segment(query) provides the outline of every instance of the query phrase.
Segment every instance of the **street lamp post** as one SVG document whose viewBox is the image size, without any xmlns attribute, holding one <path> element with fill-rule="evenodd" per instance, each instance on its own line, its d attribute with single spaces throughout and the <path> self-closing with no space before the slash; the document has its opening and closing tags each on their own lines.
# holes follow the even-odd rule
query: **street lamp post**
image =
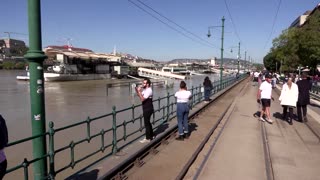
<svg viewBox="0 0 320 180">
<path fill-rule="evenodd" d="M 238 72 L 239 74 L 240 65 L 240 61 L 239 63 L 240 59 L 240 43 L 239 41 L 238 46 L 231 47 L 229 48 L 234 48 L 237 47 L 238 49 L 237 62 L 237 66 Z M 231 52 L 233 52 L 232 49 L 231 50 Z"/>
<path fill-rule="evenodd" d="M 40 159 L 35 161 L 33 165 L 33 169 L 34 179 L 37 180 L 44 179 L 47 175 L 47 158 L 44 158 L 47 152 L 46 149 L 46 139 L 45 132 L 46 134 L 45 121 L 45 106 L 44 85 L 43 66 L 43 62 L 46 57 L 42 50 L 41 27 L 41 11 L 40 0 L 28 0 L 28 16 L 29 38 L 29 49 L 25 57 L 29 61 L 30 83 L 29 82 L 30 90 L 31 114 L 32 132 L 32 137 L 39 136 L 32 140 L 33 148 L 33 155 L 34 159 Z"/>
<path fill-rule="evenodd" d="M 238 73 L 239 75 L 240 67 L 240 43 L 239 41 L 238 48 Z"/>
<path fill-rule="evenodd" d="M 222 25 L 220 26 L 209 26 L 208 28 L 208 32 L 207 36 L 209 37 L 211 36 L 210 29 L 213 28 L 220 27 L 222 28 L 221 39 L 221 55 L 220 70 L 220 85 L 222 85 L 223 68 L 223 55 L 224 47 L 223 49 L 224 43 L 224 22 L 225 20 L 224 15 L 221 20 L 222 21 Z"/>
<path fill-rule="evenodd" d="M 248 70 L 249 69 L 248 66 L 248 62 L 247 64 L 246 57 L 247 51 L 245 51 L 245 66 Z"/>
</svg>

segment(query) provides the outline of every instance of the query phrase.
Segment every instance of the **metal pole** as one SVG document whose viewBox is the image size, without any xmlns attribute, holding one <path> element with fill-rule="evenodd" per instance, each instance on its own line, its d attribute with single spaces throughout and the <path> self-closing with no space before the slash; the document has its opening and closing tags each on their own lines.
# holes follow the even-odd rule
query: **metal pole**
<svg viewBox="0 0 320 180">
<path fill-rule="evenodd" d="M 220 71 L 220 86 L 222 85 L 223 71 L 223 55 L 224 47 L 223 49 L 224 41 L 224 23 L 225 19 L 223 15 L 222 20 L 222 27 L 221 42 L 221 56 Z"/>
<path fill-rule="evenodd" d="M 29 49 L 25 57 L 29 61 L 30 83 L 29 82 L 30 90 L 31 112 L 32 136 L 41 135 L 46 132 L 45 123 L 46 125 L 45 112 L 44 80 L 43 73 L 43 62 L 46 57 L 42 50 L 41 27 L 41 11 L 40 0 L 28 0 L 28 15 L 29 37 Z M 34 159 L 42 157 L 46 154 L 46 139 L 45 135 L 40 137 L 32 140 L 33 146 L 33 155 Z M 40 160 L 33 163 L 33 169 L 34 179 L 37 180 L 44 179 L 45 176 L 47 176 L 47 162 L 46 157 Z"/>
<path fill-rule="evenodd" d="M 245 62 L 246 66 L 245 66 L 248 70 L 248 64 L 246 60 L 246 55 L 247 51 L 245 51 Z"/>
<path fill-rule="evenodd" d="M 239 41 L 238 52 L 238 74 L 240 70 L 240 43 Z"/>
</svg>

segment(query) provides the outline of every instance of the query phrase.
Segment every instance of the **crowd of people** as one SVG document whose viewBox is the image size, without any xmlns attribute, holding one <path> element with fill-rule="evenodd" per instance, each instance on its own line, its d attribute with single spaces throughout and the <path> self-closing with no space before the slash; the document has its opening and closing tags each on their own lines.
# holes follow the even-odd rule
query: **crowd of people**
<svg viewBox="0 0 320 180">
<path fill-rule="evenodd" d="M 261 121 L 266 121 L 272 124 L 273 121 L 270 115 L 270 110 L 271 100 L 274 100 L 272 96 L 272 89 L 276 87 L 276 85 L 282 81 L 283 86 L 281 92 L 279 99 L 280 104 L 283 108 L 282 116 L 283 120 L 285 120 L 291 125 L 295 117 L 293 112 L 294 108 L 297 108 L 297 121 L 302 122 L 308 122 L 307 113 L 307 105 L 310 104 L 310 91 L 313 85 L 317 85 L 318 79 L 317 75 L 312 78 L 305 73 L 303 73 L 299 76 L 295 74 L 289 74 L 285 75 L 285 77 L 281 79 L 279 74 L 275 73 L 271 73 L 265 72 L 266 73 L 258 72 L 252 72 L 251 75 L 254 87 L 256 84 L 258 87 L 257 98 L 257 102 L 262 106 L 260 114 L 258 116 Z"/>
</svg>

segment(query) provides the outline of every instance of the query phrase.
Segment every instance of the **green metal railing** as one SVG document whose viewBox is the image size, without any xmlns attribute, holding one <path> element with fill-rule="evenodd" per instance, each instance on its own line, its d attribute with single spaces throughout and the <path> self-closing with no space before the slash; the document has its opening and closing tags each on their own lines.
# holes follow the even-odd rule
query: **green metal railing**
<svg viewBox="0 0 320 180">
<path fill-rule="evenodd" d="M 320 86 L 317 86 L 313 85 L 311 89 L 311 91 L 313 94 L 317 94 L 318 95 L 320 90 Z"/>
<path fill-rule="evenodd" d="M 312 96 L 316 99 L 320 100 L 320 96 L 319 91 L 320 93 L 320 86 L 314 85 L 313 85 L 310 91 L 311 96 Z"/>
<path fill-rule="evenodd" d="M 66 170 L 75 168 L 78 164 L 91 158 L 100 153 L 102 154 L 98 158 L 93 160 L 86 166 L 90 166 L 100 161 L 105 158 L 115 154 L 128 145 L 140 138 L 144 135 L 143 117 L 141 114 L 141 104 L 138 105 L 133 105 L 130 107 L 119 110 L 114 106 L 112 112 L 104 115 L 92 118 L 88 117 L 86 120 L 63 127 L 59 128 L 55 128 L 53 122 L 49 122 L 48 131 L 43 134 L 26 138 L 13 142 L 9 143 L 8 148 L 9 148 L 22 143 L 29 142 L 36 138 L 45 137 L 48 143 L 48 152 L 43 156 L 36 159 L 29 160 L 26 158 L 22 159 L 20 164 L 8 169 L 6 173 L 9 175 L 19 170 L 23 170 L 23 175 L 26 180 L 30 178 L 29 171 L 30 171 L 29 166 L 34 163 L 45 159 L 49 162 L 47 168 L 49 172 L 43 173 L 48 175 L 42 179 L 54 179 L 60 173 Z M 167 96 L 154 99 L 153 102 L 155 109 L 151 120 L 155 129 L 176 117 L 176 110 L 175 108 L 176 102 L 174 94 L 167 93 Z M 79 127 L 80 126 L 84 126 L 86 131 L 86 136 L 77 140 L 74 139 L 58 148 L 54 140 L 59 133 L 68 132 L 71 134 L 73 128 Z M 217 81 L 213 82 L 213 89 L 211 92 L 212 95 L 246 77 L 248 76 L 244 74 L 237 79 L 234 77 L 230 77 L 224 78 L 221 84 Z M 192 93 L 192 99 L 190 103 L 191 107 L 193 107 L 203 101 L 204 96 L 202 90 L 203 86 L 201 85 L 196 87 L 192 87 L 190 90 Z M 93 151 L 79 157 L 76 154 L 76 150 L 79 150 L 82 144 L 88 144 L 95 140 L 100 142 L 95 146 Z M 102 128 L 96 132 L 92 130 L 93 123 L 102 119 L 105 122 L 112 122 L 112 125 L 106 129 Z M 59 166 L 56 164 L 58 155 L 62 153 L 69 153 L 70 156 L 68 164 Z M 119 123 L 120 115 L 124 113 L 122 116 L 128 118 Z M 67 157 L 62 158 L 67 162 Z"/>
</svg>

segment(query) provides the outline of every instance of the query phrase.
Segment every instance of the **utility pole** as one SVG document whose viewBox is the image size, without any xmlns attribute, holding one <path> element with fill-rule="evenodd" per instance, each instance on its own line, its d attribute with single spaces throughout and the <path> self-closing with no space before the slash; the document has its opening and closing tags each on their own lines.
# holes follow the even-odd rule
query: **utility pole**
<svg viewBox="0 0 320 180">
<path fill-rule="evenodd" d="M 46 137 L 45 135 L 46 131 L 45 104 L 45 100 L 43 66 L 43 62 L 46 56 L 42 50 L 41 23 L 41 9 L 40 0 L 28 0 L 28 17 L 29 39 L 29 49 L 25 57 L 29 61 L 30 83 L 29 81 L 30 93 L 31 112 L 32 134 L 33 137 L 37 137 L 32 140 L 33 150 L 33 158 L 38 160 L 33 163 L 33 170 L 34 180 L 38 180 L 46 178 L 47 174 L 47 158 L 44 156 L 47 154 L 46 145 Z"/>
<path fill-rule="evenodd" d="M 245 51 L 245 65 L 247 66 L 245 66 L 248 70 L 248 64 L 246 60 L 246 57 L 247 51 Z"/>
<path fill-rule="evenodd" d="M 239 41 L 238 48 L 238 74 L 240 70 L 240 43 Z"/>
<path fill-rule="evenodd" d="M 221 55 L 220 70 L 220 85 L 222 85 L 223 68 L 223 60 L 224 44 L 224 22 L 225 20 L 224 15 L 221 20 L 222 21 L 222 25 L 220 26 L 209 26 L 208 28 L 208 32 L 207 36 L 209 37 L 211 36 L 210 29 L 211 28 L 221 27 L 222 28 L 221 39 Z"/>
<path fill-rule="evenodd" d="M 222 22 L 222 26 L 221 41 L 221 56 L 220 71 L 220 85 L 222 85 L 223 68 L 223 54 L 224 48 L 223 50 L 224 40 L 224 22 L 225 20 L 224 15 L 221 20 Z"/>
</svg>

